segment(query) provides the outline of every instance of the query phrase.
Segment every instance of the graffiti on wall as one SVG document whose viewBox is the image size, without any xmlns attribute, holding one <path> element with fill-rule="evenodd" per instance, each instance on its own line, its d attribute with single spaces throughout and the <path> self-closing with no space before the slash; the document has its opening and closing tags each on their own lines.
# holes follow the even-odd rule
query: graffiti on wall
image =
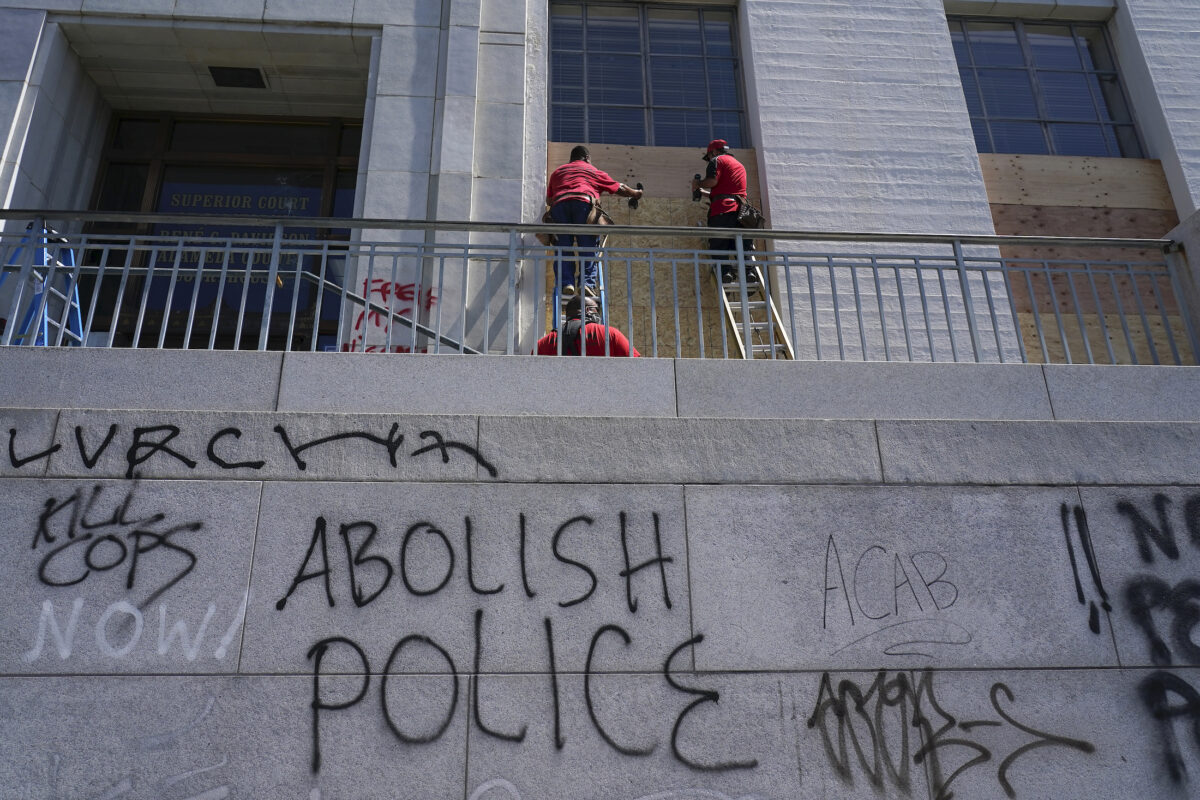
<svg viewBox="0 0 1200 800">
<path fill-rule="evenodd" d="M 832 534 L 827 537 L 824 557 L 822 619 L 822 630 L 867 629 L 866 633 L 837 649 L 834 654 L 864 643 L 874 643 L 884 655 L 933 657 L 931 648 L 942 645 L 959 646 L 972 642 L 971 632 L 940 613 L 952 608 L 959 599 L 959 591 L 952 574 L 952 565 L 945 554 L 928 550 L 905 552 L 876 543 L 851 551 Z"/>
<path fill-rule="evenodd" d="M 153 511 L 137 499 L 138 481 L 116 485 L 95 484 L 48 497 L 36 517 L 31 546 L 36 561 L 35 572 L 38 584 L 51 589 L 91 590 L 97 594 L 122 596 L 116 602 L 89 603 L 87 596 L 75 596 L 66 608 L 57 608 L 53 599 L 43 599 L 31 647 L 21 656 L 28 663 L 37 662 L 51 647 L 61 661 L 71 658 L 81 623 L 94 627 L 96 647 L 104 657 L 123 659 L 142 644 L 165 657 L 177 648 L 189 662 L 196 659 L 219 609 L 216 603 L 209 603 L 198 623 L 171 612 L 166 602 L 157 602 L 192 573 L 199 559 L 198 552 L 205 535 L 205 522 L 195 519 L 172 519 L 167 512 Z M 231 604 L 235 609 L 211 653 L 216 660 L 223 660 L 243 624 L 249 592 Z M 157 618 L 157 643 L 146 632 L 148 617 L 151 628 Z"/>
<path fill-rule="evenodd" d="M 1120 499 L 1114 509 L 1125 522 L 1137 554 L 1137 571 L 1127 579 L 1119 596 L 1125 611 L 1144 639 L 1144 655 L 1157 669 L 1144 677 L 1138 685 L 1138 697 L 1155 724 L 1161 745 L 1162 765 L 1171 782 L 1184 783 L 1189 777 L 1184 743 L 1189 741 L 1193 757 L 1200 757 L 1200 691 L 1192 681 L 1172 668 L 1200 664 L 1200 645 L 1195 638 L 1200 618 L 1200 493 L 1192 493 L 1174 500 L 1160 491 L 1149 497 Z M 1186 577 L 1173 580 L 1163 573 L 1170 567 L 1183 569 Z"/>
<path fill-rule="evenodd" d="M 907 794 L 913 789 L 913 771 L 926 765 L 934 800 L 951 800 L 955 781 L 974 767 L 994 769 L 995 780 L 1008 798 L 1018 796 L 1009 775 L 1024 755 L 1034 750 L 1051 747 L 1091 754 L 1096 748 L 1089 742 L 1042 731 L 1017 718 L 1017 698 L 1005 682 L 994 682 L 987 693 L 990 707 L 981 718 L 966 719 L 950 710 L 938 699 L 935 672 L 928 669 L 915 673 L 880 671 L 866 687 L 853 677 L 834 682 L 829 673 L 823 673 L 807 726 L 819 733 L 826 758 L 835 775 L 853 785 L 856 774 L 877 790 L 895 789 Z M 987 734 L 1003 728 L 1019 732 L 1026 741 L 1015 747 L 988 743 Z"/>
<path fill-rule="evenodd" d="M 280 623 L 294 623 L 315 606 L 348 615 L 375 613 L 392 600 L 470 598 L 467 642 L 409 624 L 384 643 L 366 640 L 352 615 L 337 617 L 345 629 L 304 642 L 294 655 L 311 677 L 304 705 L 308 771 L 319 775 L 324 760 L 354 758 L 344 741 L 321 737 L 332 719 L 359 718 L 380 735 L 417 749 L 442 740 L 456 720 L 465 720 L 472 733 L 514 746 L 565 749 L 569 730 L 587 730 L 609 750 L 631 760 L 659 754 L 698 774 L 755 771 L 766 744 L 714 724 L 716 707 L 740 701 L 716 676 L 692 673 L 688 657 L 707 643 L 703 632 L 653 640 L 638 621 L 689 616 L 684 543 L 663 534 L 684 524 L 671 511 L 616 504 L 586 513 L 491 508 L 485 516 L 417 504 L 392 517 L 321 510 L 304 532 L 290 537 L 287 568 L 262 602 Z M 237 645 L 252 594 L 198 603 L 191 589 L 211 526 L 204 514 L 177 516 L 147 500 L 137 479 L 100 483 L 62 482 L 31 511 L 22 544 L 38 583 L 53 593 L 39 605 L 21 658 L 29 665 L 67 660 L 85 635 L 103 658 L 223 659 Z M 1064 762 L 1098 753 L 1089 736 L 1048 721 L 1052 704 L 1016 681 L 993 680 L 974 697 L 948 692 L 943 671 L 931 669 L 838 675 L 825 672 L 800 699 L 802 732 L 834 776 L 848 784 L 908 795 L 925 775 L 935 799 L 948 800 L 985 777 L 1009 797 L 1018 797 L 1034 753 Z M 1199 664 L 1200 581 L 1178 573 L 1200 556 L 1200 493 L 1152 492 L 1120 498 L 1109 510 L 1120 528 L 1098 530 L 1081 503 L 1047 509 L 1066 552 L 1080 626 L 1099 636 L 1119 618 L 1133 624 L 1152 670 L 1138 679 L 1135 696 L 1161 742 L 1161 769 L 1172 782 L 1185 783 L 1200 752 L 1200 690 L 1182 667 Z M 924 644 L 970 642 L 970 634 L 926 636 L 929 621 L 960 604 L 964 587 L 955 553 L 826 534 L 820 545 L 822 582 L 806 589 L 821 601 L 821 629 L 844 642 L 847 629 L 882 642 L 883 655 L 928 655 Z M 544 718 L 534 707 L 503 715 L 488 700 L 495 652 L 511 649 L 504 609 L 536 599 L 540 612 L 532 637 L 543 666 L 534 674 L 549 699 Z M 406 438 L 394 427 L 296 439 L 280 424 L 274 431 L 297 472 L 330 441 L 350 439 L 388 464 L 402 457 L 492 465 L 480 452 L 431 430 Z M 654 653 L 663 702 L 647 712 L 659 727 L 631 732 L 605 717 L 600 678 L 635 643 Z M 94 463 L 110 445 L 132 472 L 147 459 L 190 460 L 169 431 L 111 429 L 98 434 L 77 428 L 74 442 L 54 443 L 41 457 L 70 446 Z M 438 664 L 442 701 L 415 711 L 389 700 L 389 689 L 414 655 Z M 1096 547 L 1120 534 L 1137 568 L 1106 585 Z M 208 440 L 245 447 L 236 458 L 253 459 L 259 445 L 221 430 Z M 723 757 L 699 756 L 699 736 L 729 738 Z M 476 788 L 480 796 L 521 796 L 516 784 L 489 783 Z M 8 441 L 12 463 L 29 458 L 14 430 Z M 510 528 L 505 547 L 483 533 L 498 524 Z M 584 630 L 573 615 L 581 608 L 602 618 Z M 531 735 L 536 724 L 549 733 L 540 739 Z"/>
<path fill-rule="evenodd" d="M 480 561 L 473 546 L 478 523 L 469 515 L 461 516 L 461 527 L 430 521 L 331 520 L 319 515 L 306 543 L 297 542 L 295 571 L 275 603 L 275 611 L 286 615 L 297 597 L 332 610 L 349 599 L 352 613 L 365 609 L 398 591 L 411 598 L 474 597 L 470 653 L 453 653 L 434 631 L 416 631 L 397 638 L 385 658 L 369 656 L 363 644 L 349 635 L 326 636 L 312 644 L 305 652 L 313 673 L 311 708 L 312 770 L 319 773 L 322 763 L 321 721 L 330 714 L 376 706 L 386 729 L 400 742 L 417 746 L 437 743 L 450 727 L 460 702 L 467 704 L 469 723 L 479 734 L 516 745 L 526 742 L 529 724 L 506 728 L 488 718 L 480 687 L 486 680 L 492 617 L 483 604 L 510 597 L 522 602 L 549 597 L 542 606 L 558 609 L 541 620 L 544 673 L 552 717 L 544 721 L 555 750 L 567 746 L 563 673 L 582 674 L 581 697 L 591 728 L 612 751 L 628 757 L 645 757 L 667 747 L 674 760 L 694 770 L 717 772 L 752 769 L 759 763 L 754 757 L 705 760 L 691 754 L 687 741 L 692 729 L 705 729 L 704 706 L 720 702 L 720 692 L 686 676 L 686 656 L 706 638 L 700 633 L 676 642 L 660 642 L 660 678 L 675 693 L 676 703 L 660 710 L 668 724 L 659 738 L 636 742 L 622 740 L 602 718 L 595 701 L 594 680 L 609 653 L 634 645 L 633 624 L 651 608 L 663 614 L 680 613 L 670 587 L 682 573 L 682 559 L 664 546 L 662 513 L 619 510 L 609 519 L 582 513 L 548 523 L 547 552 L 531 553 L 529 530 L 541 521 L 516 514 L 517 543 L 511 555 L 513 580 L 486 579 L 476 572 Z M 388 681 L 411 652 L 422 652 L 440 665 L 447 682 L 443 708 L 418 732 L 388 700 Z M 622 587 L 620 606 L 604 610 L 612 618 L 586 633 L 588 643 L 582 664 L 562 664 L 559 615 L 602 604 L 599 586 L 612 582 Z M 614 570 L 608 574 L 574 549 L 582 540 L 601 541 L 607 538 L 619 552 Z M 343 676 L 347 671 L 359 677 L 356 692 L 331 699 L 324 687 L 328 674 Z M 555 579 L 538 582 L 531 565 L 549 559 L 566 569 Z M 632 555 L 639 544 L 646 552 L 640 561 Z M 340 666 L 328 668 L 332 656 Z"/>
<path fill-rule="evenodd" d="M 430 286 L 424 288 L 413 282 L 402 283 L 380 278 L 370 278 L 363 281 L 362 288 L 363 296 L 375 306 L 369 309 L 360 310 L 354 318 L 351 341 L 343 343 L 341 349 L 345 352 L 389 352 L 404 353 L 413 352 L 411 345 L 398 343 L 393 340 L 408 339 L 412 330 L 396 317 L 408 320 L 415 319 L 419 310 L 427 314 L 437 305 L 439 299 Z"/>
<path fill-rule="evenodd" d="M 289 460 L 268 464 L 267 457 L 277 450 L 263 442 L 243 441 L 244 430 L 227 424 L 214 431 L 188 431 L 189 439 L 199 437 L 205 444 L 202 450 L 187 451 L 175 442 L 185 430 L 184 425 L 164 424 L 126 428 L 112 422 L 103 432 L 87 430 L 81 424 L 74 427 L 73 440 L 66 445 L 75 452 L 85 470 L 94 472 L 108 451 L 120 459 L 126 478 L 139 477 L 142 466 L 153 460 L 194 470 L 202 460 L 223 471 L 247 470 L 253 473 L 268 467 L 306 472 L 310 459 L 319 458 L 325 446 L 337 442 L 352 441 L 361 445 L 360 455 L 365 458 L 381 460 L 395 469 L 401 457 L 432 463 L 450 464 L 452 455 L 465 454 L 493 478 L 499 475 L 497 468 L 472 445 L 448 437 L 438 430 L 402 431 L 398 421 L 383 429 L 349 429 L 310 439 L 302 439 L 280 422 L 270 428 L 284 448 Z M 14 470 L 32 473 L 65 447 L 57 439 L 43 449 L 22 447 L 20 429 L 10 428 L 8 442 L 8 460 Z"/>
</svg>

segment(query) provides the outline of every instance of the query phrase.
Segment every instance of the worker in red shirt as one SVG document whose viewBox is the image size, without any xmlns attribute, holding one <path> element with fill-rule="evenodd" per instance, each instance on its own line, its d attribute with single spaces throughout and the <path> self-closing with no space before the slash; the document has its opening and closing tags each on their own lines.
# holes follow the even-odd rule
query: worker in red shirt
<svg viewBox="0 0 1200 800">
<path fill-rule="evenodd" d="M 585 356 L 606 356 L 606 339 L 608 355 L 615 357 L 641 357 L 639 353 L 622 333 L 614 327 L 602 325 L 598 301 L 589 297 L 583 298 L 584 317 L 581 321 L 580 298 L 577 294 L 569 300 L 566 306 L 567 323 L 562 327 L 561 344 L 559 331 L 550 331 L 538 341 L 535 350 L 535 355 L 558 355 L 561 346 L 561 355 L 580 355 L 580 332 L 582 327 Z"/>
<path fill-rule="evenodd" d="M 710 197 L 708 228 L 740 228 L 738 218 L 740 203 L 746 201 L 747 191 L 747 180 L 745 167 L 728 152 L 728 143 L 722 139 L 715 139 L 709 143 L 704 158 L 708 163 L 705 177 L 700 179 L 692 178 L 692 192 L 702 191 Z M 710 249 L 721 251 L 737 251 L 736 239 L 731 238 L 710 238 Z M 722 280 L 737 280 L 736 266 L 722 266 Z M 752 249 L 752 243 L 746 238 L 745 245 L 747 250 Z"/>
<path fill-rule="evenodd" d="M 631 188 L 591 165 L 589 150 L 580 144 L 571 150 L 570 161 L 554 170 L 548 182 L 546 199 L 554 223 L 579 225 L 588 224 L 593 207 L 602 192 L 640 200 L 643 190 Z M 594 235 L 556 235 L 555 245 L 562 249 L 554 267 L 562 295 L 575 294 L 575 287 L 580 277 L 577 273 L 581 272 L 584 289 L 594 295 L 597 289 L 597 271 L 595 253 L 599 237 Z"/>
</svg>

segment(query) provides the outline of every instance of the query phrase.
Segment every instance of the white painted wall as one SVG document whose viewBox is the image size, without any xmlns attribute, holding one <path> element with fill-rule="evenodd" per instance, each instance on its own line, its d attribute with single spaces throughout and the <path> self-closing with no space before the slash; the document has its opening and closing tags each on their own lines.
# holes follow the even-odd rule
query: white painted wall
<svg viewBox="0 0 1200 800">
<path fill-rule="evenodd" d="M 529 180 L 541 185 L 545 146 L 545 103 L 535 115 L 527 111 L 526 75 L 544 70 L 531 68 L 531 58 L 526 49 L 527 16 L 544 29 L 546 8 L 537 2 L 528 7 L 525 0 L 443 0 L 438 15 L 428 15 L 415 24 L 384 25 L 379 42 L 379 62 L 368 101 L 369 135 L 360 158 L 361 213 L 368 218 L 506 221 L 522 220 L 530 193 Z M 482 308 L 462 308 L 462 279 L 453 269 L 442 275 L 440 323 L 445 330 L 462 330 L 464 313 L 468 341 L 474 347 L 504 346 L 507 329 L 502 325 L 482 326 Z M 507 282 L 507 273 L 479 260 L 470 262 L 466 297 L 484 297 L 489 271 L 492 281 Z M 399 281 L 431 286 L 440 278 L 428 265 L 411 258 L 399 266 Z M 420 241 L 425 237 L 418 233 L 378 235 L 383 241 Z M 357 285 L 362 287 L 366 267 L 359 263 Z M 494 319 L 506 320 L 505 310 L 492 309 Z M 452 244 L 456 236 L 441 234 L 437 241 Z M 487 236 L 470 237 L 475 244 L 490 241 Z"/>
<path fill-rule="evenodd" d="M 747 0 L 741 6 L 740 21 L 748 116 L 758 157 L 764 197 L 774 227 L 834 231 L 989 234 L 995 231 L 942 4 L 939 0 L 895 0 L 869 4 L 807 0 Z M 974 358 L 961 283 L 949 272 L 944 293 L 936 278 L 924 287 L 931 309 L 932 335 L 926 335 L 921 292 L 911 271 L 901 275 L 902 292 L 893 272 L 882 272 L 878 284 L 871 269 L 829 271 L 818 257 L 812 272 L 806 266 L 790 269 L 793 290 L 812 294 L 819 310 L 816 323 L 807 309 L 795 315 L 797 358 L 908 359 Z M 976 326 L 997 333 L 979 342 L 981 360 L 1019 360 L 1019 349 L 1002 281 L 992 280 L 993 322 L 982 277 L 969 281 Z M 856 296 L 863 298 L 867 326 L 875 331 L 864 344 L 857 336 L 839 336 L 837 310 L 853 309 Z M 819 252 L 879 251 L 879 246 L 809 243 L 785 249 Z M 779 271 L 775 278 L 782 286 L 787 278 Z M 939 248 L 937 255 L 950 256 L 949 248 Z"/>
</svg>

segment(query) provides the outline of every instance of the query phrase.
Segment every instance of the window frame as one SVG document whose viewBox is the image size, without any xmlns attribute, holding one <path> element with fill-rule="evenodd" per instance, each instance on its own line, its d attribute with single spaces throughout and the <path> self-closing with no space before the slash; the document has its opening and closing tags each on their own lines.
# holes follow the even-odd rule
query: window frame
<svg viewBox="0 0 1200 800">
<path fill-rule="evenodd" d="M 1012 152 L 998 149 L 992 125 L 997 122 L 1016 122 L 1039 125 L 1045 151 L 1040 153 L 1019 152 L 1011 154 L 1040 154 L 1084 157 L 1058 153 L 1052 129 L 1056 125 L 1086 125 L 1100 131 L 1105 145 L 1105 155 L 1091 154 L 1085 157 L 1144 158 L 1146 150 L 1136 120 L 1106 23 L 1049 19 L 1027 19 L 989 16 L 947 15 L 948 29 L 953 39 L 956 34 L 962 36 L 967 62 L 960 61 L 957 47 L 953 48 L 964 100 L 968 99 L 966 86 L 962 84 L 962 74 L 967 71 L 971 76 L 980 111 L 976 113 L 967 107 L 978 152 L 1000 154 Z M 980 71 L 997 70 L 1024 73 L 1028 79 L 1037 117 L 994 114 L 988 108 L 983 94 Z M 1094 117 L 1088 121 L 1051 115 L 1039 73 L 1053 73 L 1084 76 Z M 1015 33 L 1022 60 L 1020 65 L 978 63 L 971 41 L 970 24 L 1010 25 Z M 1026 29 L 1026 25 L 1068 28 L 1079 60 L 1080 67 L 1040 66 L 1035 61 L 1032 44 Z M 1082 31 L 1098 33 L 1111 63 L 1108 69 L 1087 66 L 1080 40 L 1088 38 Z M 1116 119 L 1101 87 L 1107 79 L 1114 83 L 1126 112 L 1124 119 Z M 989 150 L 981 150 L 975 131 L 976 124 L 981 125 Z"/>
<path fill-rule="evenodd" d="M 555 142 L 555 107 L 565 107 L 581 109 L 582 138 L 569 140 L 587 144 L 611 144 L 629 146 L 701 146 L 713 138 L 726 138 L 735 147 L 748 147 L 745 93 L 736 6 L 699 3 L 627 2 L 596 0 L 551 0 L 548 9 L 549 50 L 548 69 L 548 139 Z M 605 52 L 588 48 L 589 8 L 635 9 L 638 28 L 638 57 L 640 64 L 642 99 L 641 104 L 603 102 L 590 99 L 589 56 Z M 698 55 L 683 57 L 695 59 L 702 65 L 705 103 L 701 106 L 658 105 L 654 101 L 654 83 L 651 61 L 654 56 L 650 43 L 650 13 L 661 10 L 696 12 L 700 28 L 700 51 Z M 593 110 L 598 108 L 640 109 L 643 140 L 641 145 L 592 139 L 591 124 Z M 707 123 L 704 141 L 697 144 L 658 144 L 654 127 L 656 111 L 704 112 Z M 578 100 L 560 101 L 555 99 L 555 56 L 560 53 L 578 55 L 581 60 L 582 95 Z M 554 35 L 554 6 L 572 6 L 580 10 L 581 43 L 579 48 L 563 48 L 556 46 Z M 711 61 L 730 62 L 737 105 L 716 107 L 712 103 L 712 84 L 709 66 Z M 728 16 L 730 25 L 730 55 L 711 56 L 705 21 L 706 14 L 712 12 Z M 714 114 L 737 115 L 736 141 L 724 122 L 717 131 Z"/>
<path fill-rule="evenodd" d="M 156 212 L 165 170 L 171 166 L 203 166 L 285 168 L 307 169 L 323 172 L 321 216 L 333 217 L 335 194 L 339 178 L 347 173 L 357 175 L 358 155 L 341 153 L 342 136 L 348 130 L 363 127 L 363 120 L 350 118 L 281 117 L 268 116 L 122 111 L 114 111 L 110 121 L 89 208 L 99 209 L 111 165 L 144 165 L 149 172 L 138 209 L 119 209 L 121 211 Z M 238 153 L 215 150 L 183 150 L 174 146 L 173 135 L 176 123 L 194 123 L 264 124 L 283 126 L 302 126 L 324 131 L 325 143 L 322 152 L 297 155 L 281 150 L 276 152 Z M 121 124 L 129 121 L 150 123 L 156 127 L 151 147 L 121 147 L 117 140 Z"/>
</svg>

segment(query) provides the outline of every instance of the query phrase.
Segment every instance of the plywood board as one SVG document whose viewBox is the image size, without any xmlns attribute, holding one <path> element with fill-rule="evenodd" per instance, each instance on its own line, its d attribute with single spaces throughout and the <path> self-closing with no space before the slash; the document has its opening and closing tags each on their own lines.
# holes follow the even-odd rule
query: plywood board
<svg viewBox="0 0 1200 800">
<path fill-rule="evenodd" d="M 680 336 L 680 357 L 722 357 L 722 331 L 724 318 L 717 289 L 707 265 L 697 265 L 690 252 L 706 246 L 707 229 L 700 227 L 707 218 L 707 204 L 686 198 L 644 197 L 637 209 L 629 209 L 625 199 L 607 198 L 602 203 L 619 225 L 696 227 L 697 237 L 610 236 L 607 241 L 607 288 L 611 323 L 627 334 L 642 354 L 648 356 L 653 352 L 653 330 L 657 331 L 659 356 L 674 357 L 676 353 L 676 328 Z M 554 328 L 551 309 L 553 286 L 553 271 L 547 268 L 544 299 L 546 330 Z M 648 247 L 656 249 L 656 258 L 652 266 L 645 251 Z M 671 250 L 682 251 L 676 259 L 671 258 Z M 650 281 L 651 270 L 655 276 L 652 294 Z M 629 315 L 630 296 L 632 300 L 632 320 Z M 700 287 L 698 303 L 696 289 L 697 279 Z M 735 347 L 730 339 L 728 348 Z"/>
<path fill-rule="evenodd" d="M 691 198 L 690 181 L 695 173 L 703 174 L 707 165 L 702 159 L 703 148 L 681 148 L 594 144 L 588 145 L 592 164 L 618 180 L 632 186 L 642 182 L 648 195 L 659 198 Z M 741 162 L 747 170 L 748 192 L 752 197 L 760 196 L 756 154 L 753 149 L 732 149 L 731 154 Z M 574 143 L 549 142 L 547 154 L 547 175 L 560 165 L 567 162 Z"/>
<path fill-rule="evenodd" d="M 1137 249 L 1110 247 L 1089 247 L 1085 248 L 1007 246 L 1000 248 L 1002 256 L 1012 260 L 1016 259 L 1089 262 L 1096 265 L 1092 274 L 1076 274 L 1071 284 L 1065 274 L 1049 278 L 1044 271 L 1030 273 L 1028 281 L 1022 273 L 1014 273 L 1015 283 L 1009 291 L 1015 311 L 1028 314 L 1035 306 L 1042 315 L 1050 315 L 1042 324 L 1054 326 L 1053 313 L 1055 309 L 1073 319 L 1076 307 L 1095 313 L 1097 302 L 1101 311 L 1111 314 L 1121 310 L 1135 316 L 1140 308 L 1151 315 L 1179 313 L 1170 281 L 1165 273 L 1154 281 L 1144 275 L 1135 276 L 1119 267 L 1105 268 L 1102 263 L 1131 264 L 1135 270 L 1149 263 L 1163 263 L 1163 254 L 1155 248 Z M 1084 207 L 993 204 L 991 208 L 996 232 L 1002 235 L 1084 236 L 1132 238 L 1160 238 L 1179 222 L 1174 210 L 1098 207 Z"/>
<path fill-rule="evenodd" d="M 1178 225 L 1179 220 L 1175 210 L 1104 207 L 1082 207 L 992 204 L 991 211 L 996 233 L 1002 235 L 1075 236 L 1134 238 L 1161 238 Z"/>
<path fill-rule="evenodd" d="M 980 161 L 989 200 L 993 204 L 1156 209 L 1175 209 L 1160 161 L 1144 159 L 986 154 L 979 154 Z"/>
<path fill-rule="evenodd" d="M 1175 364 L 1176 349 L 1183 365 L 1196 365 L 1197 361 L 1188 344 L 1185 325 L 1178 316 L 1169 316 L 1165 326 L 1161 317 L 1149 317 L 1144 325 L 1138 317 L 1126 318 L 1127 330 L 1116 315 L 1084 314 L 1082 328 L 1077 317 L 1064 318 L 1061 334 L 1054 316 L 1040 318 L 1041 337 L 1038 332 L 1038 320 L 1031 314 L 1021 312 L 1018 316 L 1028 363 L 1067 363 L 1065 348 L 1069 348 L 1072 363 L 1086 363 L 1088 359 L 1087 347 L 1091 348 L 1092 361 L 1101 364 L 1152 364 L 1156 363 Z M 1041 350 L 1044 338 L 1045 353 Z M 1113 352 L 1110 359 L 1109 346 Z"/>
</svg>

